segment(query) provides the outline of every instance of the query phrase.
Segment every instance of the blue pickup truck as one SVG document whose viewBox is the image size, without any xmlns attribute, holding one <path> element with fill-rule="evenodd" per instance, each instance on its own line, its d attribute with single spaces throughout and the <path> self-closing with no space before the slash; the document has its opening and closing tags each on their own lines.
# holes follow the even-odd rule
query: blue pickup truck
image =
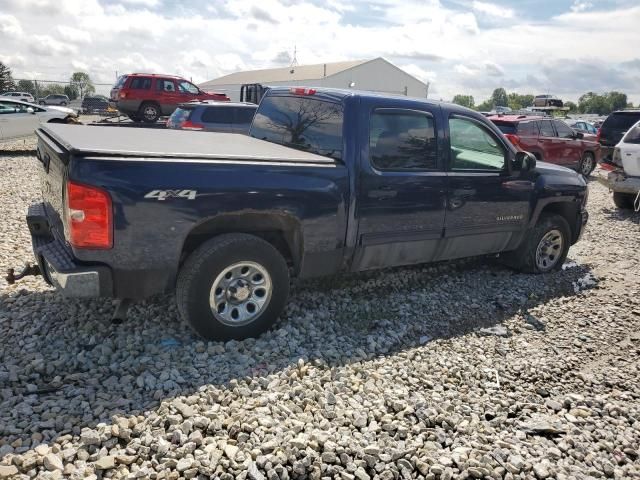
<svg viewBox="0 0 640 480">
<path fill-rule="evenodd" d="M 587 187 L 582 177 L 569 169 L 536 161 L 529 153 L 517 151 L 482 114 L 451 104 L 364 92 L 301 88 L 272 88 L 261 101 L 248 135 L 85 126 L 47 125 L 38 130 L 37 158 L 41 161 L 43 202 L 32 206 L 27 217 L 39 270 L 47 281 L 69 296 L 112 297 L 129 301 L 175 290 L 179 314 L 202 336 L 211 339 L 239 339 L 258 335 L 271 326 L 285 308 L 291 278 L 326 275 L 500 253 L 512 267 L 536 274 L 561 268 L 570 246 L 579 240 L 586 222 Z"/>
</svg>

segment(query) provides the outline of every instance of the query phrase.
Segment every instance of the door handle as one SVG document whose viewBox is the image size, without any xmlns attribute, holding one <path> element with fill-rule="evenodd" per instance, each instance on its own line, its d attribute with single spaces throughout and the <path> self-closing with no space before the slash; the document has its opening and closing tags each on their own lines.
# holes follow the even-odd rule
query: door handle
<svg viewBox="0 0 640 480">
<path fill-rule="evenodd" d="M 397 195 L 397 191 L 387 190 L 371 190 L 368 194 L 369 198 L 380 199 L 384 199 L 395 198 Z"/>
<path fill-rule="evenodd" d="M 511 181 L 506 181 L 502 183 L 503 187 L 510 190 L 523 191 L 531 191 L 535 188 L 533 182 L 526 180 L 509 180 Z"/>
</svg>

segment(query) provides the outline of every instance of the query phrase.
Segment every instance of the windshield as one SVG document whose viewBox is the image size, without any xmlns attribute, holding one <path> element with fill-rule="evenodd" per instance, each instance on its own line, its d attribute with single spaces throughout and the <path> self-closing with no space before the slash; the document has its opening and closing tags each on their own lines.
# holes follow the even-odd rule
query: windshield
<svg viewBox="0 0 640 480">
<path fill-rule="evenodd" d="M 267 96 L 262 101 L 255 115 L 250 132 L 251 136 L 297 149 L 333 158 L 338 160 L 342 160 L 342 143 L 343 109 L 342 105 L 305 96 Z"/>
<path fill-rule="evenodd" d="M 114 88 L 122 88 L 128 76 L 127 75 L 123 75 L 118 78 Z"/>
</svg>

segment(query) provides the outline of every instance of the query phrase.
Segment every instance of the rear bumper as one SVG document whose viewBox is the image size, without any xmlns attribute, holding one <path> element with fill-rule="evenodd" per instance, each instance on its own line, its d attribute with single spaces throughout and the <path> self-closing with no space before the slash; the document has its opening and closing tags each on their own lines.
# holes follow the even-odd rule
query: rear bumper
<svg viewBox="0 0 640 480">
<path fill-rule="evenodd" d="M 628 177 L 620 171 L 613 171 L 608 174 L 608 185 L 611 190 L 615 192 L 627 193 L 632 194 L 637 194 L 640 190 L 640 177 Z"/>
<path fill-rule="evenodd" d="M 37 204 L 31 206 L 27 215 L 27 222 L 31 235 L 33 252 L 45 281 L 54 287 L 66 296 L 73 297 L 113 297 L 113 284 L 111 270 L 105 265 L 85 265 L 75 259 L 66 244 L 58 239 L 50 232 L 43 204 Z"/>
</svg>

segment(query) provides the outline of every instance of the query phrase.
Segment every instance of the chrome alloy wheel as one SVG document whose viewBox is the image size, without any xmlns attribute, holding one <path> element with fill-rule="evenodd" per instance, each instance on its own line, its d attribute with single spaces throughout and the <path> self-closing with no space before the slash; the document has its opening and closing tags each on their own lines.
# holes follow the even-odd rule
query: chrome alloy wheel
<svg viewBox="0 0 640 480">
<path fill-rule="evenodd" d="M 562 253 L 563 245 L 564 240 L 562 234 L 559 230 L 553 229 L 548 232 L 543 236 L 538 245 L 536 251 L 536 265 L 540 271 L 549 271 L 556 265 L 560 258 Z"/>
<path fill-rule="evenodd" d="M 272 295 L 272 283 L 270 275 L 263 266 L 254 262 L 244 261 L 233 264 L 222 271 L 213 282 L 209 298 L 210 306 L 213 314 L 221 323 L 231 326 L 240 326 L 248 324 L 255 320 L 266 308 Z"/>
</svg>

